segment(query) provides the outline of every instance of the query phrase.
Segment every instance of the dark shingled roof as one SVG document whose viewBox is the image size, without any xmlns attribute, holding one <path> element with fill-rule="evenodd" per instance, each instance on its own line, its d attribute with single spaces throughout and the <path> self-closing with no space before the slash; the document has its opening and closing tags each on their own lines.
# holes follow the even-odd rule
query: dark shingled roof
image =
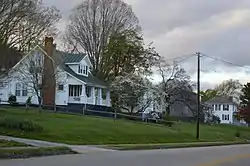
<svg viewBox="0 0 250 166">
<path fill-rule="evenodd" d="M 102 86 L 108 87 L 108 84 L 101 80 L 91 74 L 88 75 L 88 77 L 81 75 L 76 74 L 71 68 L 66 65 L 64 65 L 63 69 L 70 74 L 75 77 L 82 81 L 87 83 L 87 85 L 92 86 L 97 86 L 98 88 L 98 84 L 100 86 Z"/>
<path fill-rule="evenodd" d="M 78 54 L 68 53 L 60 51 L 56 51 L 59 53 L 60 53 L 61 56 L 65 64 L 66 63 L 77 63 L 81 61 L 86 55 L 87 54 Z"/>
<path fill-rule="evenodd" d="M 231 97 L 219 96 L 217 96 L 207 101 L 206 103 L 234 103 L 233 98 Z"/>
<path fill-rule="evenodd" d="M 68 73 L 80 80 L 84 82 L 89 86 L 96 86 L 96 87 L 100 86 L 108 88 L 109 87 L 108 83 L 105 82 L 99 79 L 91 74 L 88 75 L 88 77 L 81 75 L 80 75 L 76 73 L 67 65 L 65 63 L 74 63 L 78 61 L 79 62 L 87 55 L 81 54 L 70 54 L 60 51 L 55 50 L 54 55 L 60 62 L 61 57 L 64 57 L 62 58 L 64 62 L 64 64 L 60 63 L 60 66 Z M 71 56 L 73 57 L 70 57 Z M 79 58 L 80 57 L 82 58 Z"/>
</svg>

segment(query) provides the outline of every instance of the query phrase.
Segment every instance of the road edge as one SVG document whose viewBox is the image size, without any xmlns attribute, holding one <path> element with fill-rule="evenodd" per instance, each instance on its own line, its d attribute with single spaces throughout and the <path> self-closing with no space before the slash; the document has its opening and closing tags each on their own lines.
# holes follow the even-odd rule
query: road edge
<svg viewBox="0 0 250 166">
<path fill-rule="evenodd" d="M 125 151 L 128 150 L 148 150 L 165 149 L 172 149 L 187 148 L 204 147 L 222 146 L 239 145 L 250 144 L 250 142 L 246 142 L 248 141 L 244 142 L 221 142 L 203 143 L 187 143 L 171 145 L 172 144 L 168 145 L 164 144 L 162 145 L 158 144 L 160 145 L 138 145 L 134 144 L 128 145 L 110 145 L 104 146 L 104 147 L 109 149 Z"/>
</svg>

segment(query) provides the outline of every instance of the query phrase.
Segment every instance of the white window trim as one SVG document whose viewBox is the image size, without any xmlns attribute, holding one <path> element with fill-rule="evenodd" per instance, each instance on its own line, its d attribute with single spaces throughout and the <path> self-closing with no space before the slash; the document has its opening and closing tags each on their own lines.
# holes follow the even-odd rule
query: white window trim
<svg viewBox="0 0 250 166">
<path fill-rule="evenodd" d="M 78 69 L 77 73 L 78 71 L 78 74 L 86 76 L 88 76 L 89 70 L 89 66 L 87 65 L 79 64 L 78 67 L 77 71 Z"/>
<path fill-rule="evenodd" d="M 28 95 L 28 89 L 26 85 L 24 83 L 18 82 L 17 84 L 16 82 L 15 89 L 15 95 L 18 97 L 27 97 Z M 20 91 L 20 95 L 17 95 L 17 91 Z M 23 95 L 23 92 L 26 91 L 26 95 Z M 19 87 L 16 85 L 21 85 Z"/>
<path fill-rule="evenodd" d="M 222 120 L 225 121 L 229 121 L 230 119 L 230 118 L 229 114 L 222 114 Z"/>
<path fill-rule="evenodd" d="M 80 97 L 82 92 L 82 88 L 81 85 L 69 85 L 69 95 L 68 93 L 69 97 Z M 71 94 L 72 91 L 72 96 Z"/>
<path fill-rule="evenodd" d="M 58 84 L 58 91 L 64 91 L 64 85 L 62 84 Z M 60 89 L 60 86 L 62 86 L 62 89 Z"/>
<path fill-rule="evenodd" d="M 223 111 L 229 111 L 229 104 L 223 104 Z M 225 109 L 226 108 L 228 109 Z"/>
</svg>

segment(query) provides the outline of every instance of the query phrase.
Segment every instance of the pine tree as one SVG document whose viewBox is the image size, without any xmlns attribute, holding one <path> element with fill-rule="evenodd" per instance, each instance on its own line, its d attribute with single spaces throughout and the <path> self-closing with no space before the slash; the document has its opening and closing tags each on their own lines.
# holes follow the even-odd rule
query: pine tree
<svg viewBox="0 0 250 166">
<path fill-rule="evenodd" d="M 246 84 L 245 84 L 242 89 L 241 92 L 242 90 L 242 95 L 240 97 L 241 102 L 240 105 L 241 107 L 239 111 L 239 117 L 243 119 L 248 123 L 250 123 L 250 82 Z"/>
</svg>

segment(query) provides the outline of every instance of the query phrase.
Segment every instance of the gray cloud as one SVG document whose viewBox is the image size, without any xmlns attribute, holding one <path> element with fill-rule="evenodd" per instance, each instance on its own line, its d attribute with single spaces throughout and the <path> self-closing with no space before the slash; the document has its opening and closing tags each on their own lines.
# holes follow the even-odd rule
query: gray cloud
<svg viewBox="0 0 250 166">
<path fill-rule="evenodd" d="M 146 42 L 150 42 L 153 41 L 158 52 L 163 56 L 167 58 L 170 58 L 182 55 L 191 54 L 199 51 L 208 55 L 229 61 L 235 63 L 245 65 L 250 65 L 250 51 L 249 47 L 250 39 L 250 1 L 248 0 L 196 0 L 141 0 L 126 0 L 127 3 L 131 4 L 133 9 L 138 17 L 142 26 Z M 207 73 L 217 71 L 223 71 L 233 73 L 238 73 L 240 69 L 228 64 L 220 62 L 217 62 L 208 58 L 202 58 L 202 69 Z M 63 13 L 64 19 L 59 26 L 62 30 L 65 26 L 67 17 L 71 9 L 82 0 L 73 0 L 69 1 L 63 0 L 43 0 L 47 4 L 51 4 L 57 6 Z M 181 64 L 192 76 L 195 73 L 197 64 L 196 59 L 192 58 Z M 207 83 L 210 87 L 211 83 Z"/>
</svg>

